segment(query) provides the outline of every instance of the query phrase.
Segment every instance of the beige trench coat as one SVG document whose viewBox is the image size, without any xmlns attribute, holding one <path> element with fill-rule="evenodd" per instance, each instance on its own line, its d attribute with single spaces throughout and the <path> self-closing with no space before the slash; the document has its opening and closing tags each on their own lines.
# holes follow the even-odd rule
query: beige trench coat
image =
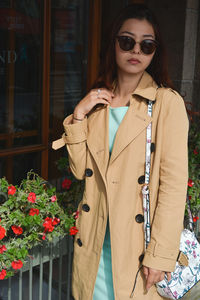
<svg viewBox="0 0 200 300">
<path fill-rule="evenodd" d="M 152 122 L 152 155 L 150 185 L 151 241 L 144 256 L 143 265 L 153 268 L 166 271 L 173 271 L 179 250 L 180 235 L 183 225 L 183 220 L 187 186 L 187 147 L 188 121 L 183 100 L 175 91 L 165 88 L 158 88 L 149 74 L 145 72 L 137 88 L 133 93 L 128 110 L 118 130 L 110 159 L 109 158 L 109 106 L 98 109 L 80 123 L 72 124 L 72 114 L 64 120 L 65 135 L 59 145 L 66 143 L 70 161 L 70 166 L 73 173 L 78 179 L 86 179 L 84 195 L 78 209 L 80 213 L 76 223 L 79 231 L 75 237 L 74 250 L 72 289 L 75 300 L 92 300 L 94 287 L 105 233 L 108 215 L 110 228 L 113 280 L 115 300 L 130 300 L 130 295 L 133 287 L 135 276 L 139 266 L 139 257 L 144 252 L 143 211 L 141 190 L 145 166 L 145 149 L 146 129 L 149 123 Z M 145 281 L 140 271 L 133 299 L 138 300 L 158 300 L 163 298 L 158 295 L 154 286 L 145 294 Z M 147 98 L 154 101 L 152 118 L 147 115 Z"/>
</svg>

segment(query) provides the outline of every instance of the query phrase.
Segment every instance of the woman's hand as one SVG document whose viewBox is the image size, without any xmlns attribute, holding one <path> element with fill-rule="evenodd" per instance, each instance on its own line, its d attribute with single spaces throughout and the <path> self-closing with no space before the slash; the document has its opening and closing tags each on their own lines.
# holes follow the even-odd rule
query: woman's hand
<svg viewBox="0 0 200 300">
<path fill-rule="evenodd" d="M 112 99 L 113 96 L 114 98 L 114 94 L 110 91 L 108 89 L 102 88 L 100 89 L 94 89 L 89 92 L 77 105 L 74 110 L 74 117 L 81 120 L 90 112 L 95 105 L 100 104 L 107 104 L 111 103 Z"/>
<path fill-rule="evenodd" d="M 166 272 L 158 270 L 143 266 L 143 272 L 145 276 L 146 280 L 146 290 L 148 291 L 152 286 L 158 282 L 163 280 L 165 276 L 165 272 L 167 275 L 168 281 L 172 280 L 171 279 L 171 274 L 170 272 Z"/>
</svg>

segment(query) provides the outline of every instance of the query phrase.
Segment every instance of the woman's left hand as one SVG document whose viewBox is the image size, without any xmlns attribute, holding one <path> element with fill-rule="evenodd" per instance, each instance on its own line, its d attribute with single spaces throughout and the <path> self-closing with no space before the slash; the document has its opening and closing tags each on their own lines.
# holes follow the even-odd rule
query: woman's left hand
<svg viewBox="0 0 200 300">
<path fill-rule="evenodd" d="M 152 286 L 158 282 L 163 280 L 166 273 L 169 282 L 171 279 L 171 273 L 158 270 L 143 266 L 143 272 L 145 276 L 146 280 L 146 290 L 148 291 Z"/>
</svg>

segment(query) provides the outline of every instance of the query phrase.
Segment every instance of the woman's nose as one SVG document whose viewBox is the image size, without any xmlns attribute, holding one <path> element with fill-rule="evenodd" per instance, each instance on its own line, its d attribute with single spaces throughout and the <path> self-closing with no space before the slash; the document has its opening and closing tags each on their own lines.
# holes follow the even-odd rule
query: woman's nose
<svg viewBox="0 0 200 300">
<path fill-rule="evenodd" d="M 139 54 L 141 50 L 140 47 L 140 43 L 138 42 L 136 42 L 132 50 L 130 51 L 136 54 Z"/>
</svg>

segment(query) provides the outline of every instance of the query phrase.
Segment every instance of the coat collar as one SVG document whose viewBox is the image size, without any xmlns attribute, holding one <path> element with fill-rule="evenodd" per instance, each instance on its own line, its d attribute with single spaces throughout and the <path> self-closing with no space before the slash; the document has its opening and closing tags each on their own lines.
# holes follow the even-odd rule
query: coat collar
<svg viewBox="0 0 200 300">
<path fill-rule="evenodd" d="M 107 169 L 125 148 L 145 129 L 152 120 L 152 119 L 147 113 L 147 106 L 146 101 L 138 101 L 135 96 L 136 95 L 140 96 L 143 98 L 155 101 L 157 89 L 158 87 L 155 83 L 152 78 L 148 73 L 144 72 L 144 73 L 135 91 L 134 91 L 130 100 L 130 105 L 126 114 L 119 127 L 116 135 L 112 153 L 109 160 L 109 106 L 101 108 L 93 113 L 90 117 L 88 121 L 88 135 L 87 144 L 90 151 L 93 157 L 97 164 L 99 170 L 106 183 L 106 175 Z"/>
<path fill-rule="evenodd" d="M 133 99 L 134 95 L 138 95 L 146 99 L 153 101 L 155 101 L 156 97 L 156 93 L 157 93 L 158 86 L 150 75 L 145 71 L 142 76 L 137 87 L 133 93 L 132 96 Z M 133 100 L 131 98 L 130 103 L 131 105 L 133 101 Z"/>
</svg>

